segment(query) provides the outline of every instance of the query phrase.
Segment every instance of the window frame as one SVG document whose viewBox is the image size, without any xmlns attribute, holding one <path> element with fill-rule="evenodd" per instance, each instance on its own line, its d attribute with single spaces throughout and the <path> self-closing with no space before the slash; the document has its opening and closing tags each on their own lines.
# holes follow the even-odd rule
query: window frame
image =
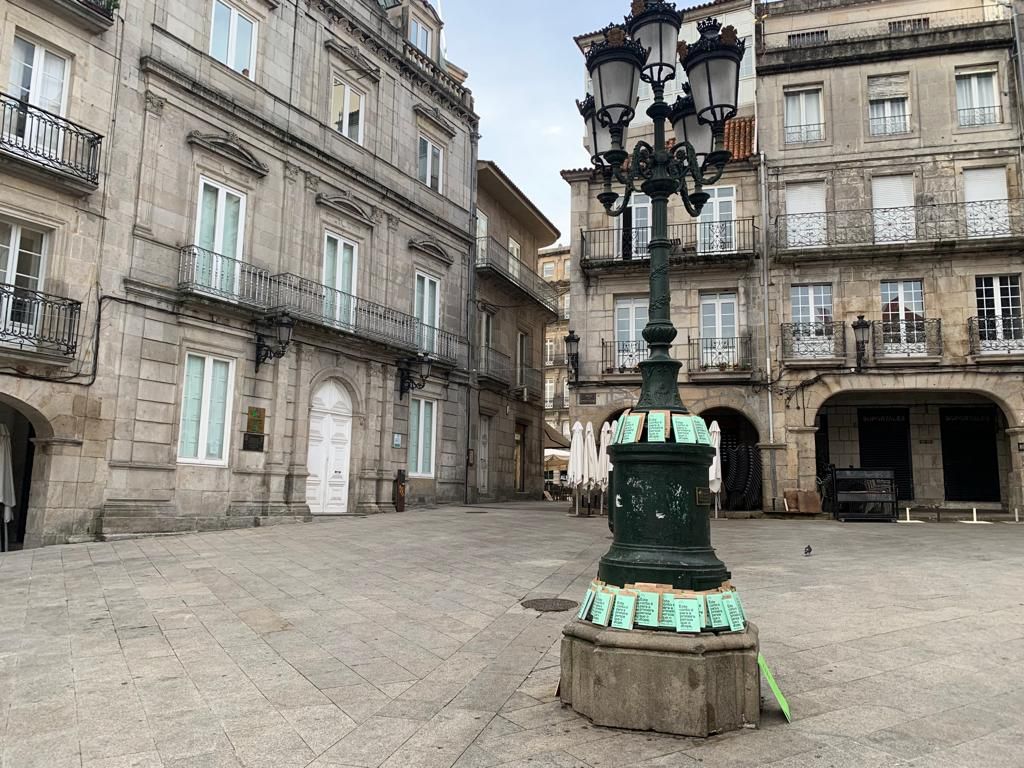
<svg viewBox="0 0 1024 768">
<path fill-rule="evenodd" d="M 335 72 L 332 72 L 331 97 L 331 125 L 338 134 L 359 146 L 364 146 L 367 110 L 366 106 L 368 98 L 366 92 L 350 84 L 348 80 Z M 359 112 L 360 118 L 358 128 L 358 137 L 354 139 L 349 134 L 349 119 L 350 113 L 347 108 L 351 93 L 359 96 Z M 345 107 L 340 115 L 335 115 L 334 97 L 337 86 L 342 86 L 342 98 Z M 342 123 L 342 128 L 338 128 L 338 122 Z"/>
<path fill-rule="evenodd" d="M 431 398 L 421 397 L 411 397 L 409 407 L 410 411 L 408 432 L 409 432 L 409 447 L 407 455 L 408 474 L 410 478 L 434 478 L 436 474 L 437 422 L 438 401 Z M 429 457 L 430 465 L 428 472 L 422 471 L 424 460 L 423 426 L 424 422 L 423 414 L 427 403 L 431 403 L 431 453 Z M 418 409 L 418 429 L 415 444 L 413 441 L 411 433 L 412 411 L 413 407 Z M 414 470 L 410 459 L 415 451 L 416 459 L 416 470 Z"/>
<path fill-rule="evenodd" d="M 993 64 L 959 68 L 954 71 L 954 97 L 957 115 L 956 128 L 974 128 L 1003 124 L 1002 101 L 999 83 L 999 67 Z M 974 101 L 977 88 L 976 83 L 971 89 L 972 104 L 968 106 L 961 105 L 957 83 L 961 78 L 969 78 L 973 80 L 982 75 L 990 75 L 992 79 L 992 104 L 988 105 L 976 103 Z M 994 121 L 963 123 L 962 112 L 969 110 L 978 110 L 981 109 L 992 109 L 994 113 Z"/>
<path fill-rule="evenodd" d="M 226 0 L 213 0 L 210 30 L 210 40 L 208 55 L 222 65 L 251 81 L 255 81 L 259 28 L 259 20 L 255 17 Z M 237 21 L 240 16 L 252 24 L 252 35 L 250 51 L 249 64 L 247 68 L 237 69 L 230 63 L 234 58 L 237 51 L 237 38 L 238 26 Z M 221 61 L 214 53 L 216 10 L 218 3 L 228 9 L 230 13 L 226 57 L 228 61 Z"/>
<path fill-rule="evenodd" d="M 431 58 L 433 57 L 432 45 L 433 41 L 433 28 L 426 25 L 416 16 L 410 16 L 409 41 L 415 48 L 425 55 Z M 417 31 L 425 35 L 426 47 L 421 46 L 420 42 L 417 38 Z"/>
<path fill-rule="evenodd" d="M 203 188 L 206 184 L 217 191 L 217 202 L 216 221 L 214 227 L 214 248 L 210 249 L 211 253 L 240 262 L 244 262 L 247 207 L 247 193 L 204 175 L 200 174 L 199 178 L 193 243 L 200 248 L 200 230 L 202 221 L 203 203 Z M 239 226 L 237 234 L 237 252 L 233 254 L 223 254 L 226 197 L 229 193 L 239 198 Z"/>
<path fill-rule="evenodd" d="M 230 460 L 235 376 L 235 359 L 205 352 L 189 350 L 185 354 L 181 381 L 182 387 L 178 398 L 179 412 L 176 457 L 177 463 L 204 466 L 227 467 Z M 203 389 L 200 401 L 199 430 L 197 437 L 197 457 L 182 457 L 182 442 L 185 412 L 184 404 L 187 385 L 188 361 L 190 357 L 200 358 L 204 360 Z M 213 362 L 222 362 L 228 365 L 227 385 L 225 403 L 224 432 L 222 436 L 223 456 L 219 459 L 202 458 L 209 439 L 209 403 L 213 371 Z"/>
<path fill-rule="evenodd" d="M 43 89 L 42 79 L 45 75 L 45 59 L 47 54 L 61 60 L 64 64 L 60 103 L 60 108 L 55 112 L 61 117 L 67 117 L 70 87 L 70 83 L 72 76 L 72 57 L 50 46 L 48 42 L 30 35 L 20 28 L 16 28 L 13 38 L 33 47 L 33 53 L 31 65 L 32 70 L 29 86 L 29 96 L 27 103 L 40 109 L 47 109 L 40 102 Z M 8 79 L 8 87 L 3 90 L 7 91 L 10 87 L 11 67 L 14 63 L 14 41 L 9 58 L 7 75 Z M 9 94 L 15 98 L 21 99 L 19 95 Z"/>
<path fill-rule="evenodd" d="M 444 164 L 445 148 L 420 131 L 418 135 L 417 148 L 417 179 L 428 188 L 443 195 L 444 183 Z M 433 150 L 437 150 L 438 154 L 438 163 L 437 174 L 438 184 L 436 189 L 432 186 L 431 181 L 433 174 Z M 427 146 L 425 178 L 421 176 L 422 169 L 420 165 L 420 148 L 424 142 Z"/>
<path fill-rule="evenodd" d="M 555 274 L 555 263 L 550 261 L 546 262 L 542 266 L 542 277 L 546 279 L 550 279 L 554 278 Z"/>
<path fill-rule="evenodd" d="M 789 306 L 791 322 L 795 324 L 806 325 L 822 324 L 823 325 L 835 323 L 835 296 L 833 282 L 818 282 L 816 283 L 795 283 L 790 285 L 790 297 Z M 824 301 L 819 303 L 816 289 L 828 289 L 827 315 L 819 319 L 819 311 L 825 309 Z M 798 319 L 795 311 L 798 305 L 808 307 L 808 318 L 802 318 Z M 806 289 L 807 303 L 795 301 L 796 296 L 795 291 Z"/>
<path fill-rule="evenodd" d="M 19 275 L 18 264 L 22 250 L 22 234 L 24 230 L 39 233 L 42 237 L 38 273 L 34 276 L 36 287 L 29 289 L 22 288 L 21 290 L 30 290 L 43 293 L 45 289 L 48 262 L 51 246 L 53 231 L 34 223 L 26 223 L 12 218 L 0 217 L 0 223 L 5 224 L 11 228 L 10 241 L 0 244 L 9 249 L 5 263 L 0 263 L 0 269 L 4 269 L 4 276 L 0 281 L 0 286 L 18 287 L 16 282 Z"/>
<path fill-rule="evenodd" d="M 812 143 L 824 141 L 825 137 L 826 124 L 824 106 L 824 88 L 820 85 L 785 90 L 783 94 L 783 145 Z M 817 94 L 819 123 L 807 123 L 806 99 L 809 94 Z M 790 96 L 799 96 L 800 123 L 790 124 L 790 114 L 788 106 Z M 819 132 L 816 137 L 811 137 L 806 129 L 811 127 L 817 127 Z M 790 130 L 800 129 L 799 137 L 795 138 L 790 138 Z"/>
</svg>

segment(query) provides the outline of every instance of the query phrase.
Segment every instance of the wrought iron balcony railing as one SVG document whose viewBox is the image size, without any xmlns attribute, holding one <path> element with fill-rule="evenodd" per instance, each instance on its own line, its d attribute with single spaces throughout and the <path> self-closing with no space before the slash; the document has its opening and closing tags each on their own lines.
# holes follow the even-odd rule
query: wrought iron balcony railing
<svg viewBox="0 0 1024 768">
<path fill-rule="evenodd" d="M 7 284 L 0 284 L 0 347 L 15 348 L 21 351 L 58 355 L 69 358 L 74 357 L 77 349 L 78 329 L 81 307 L 80 302 Z"/>
<path fill-rule="evenodd" d="M 544 377 L 543 372 L 535 368 L 525 366 L 521 366 L 515 370 L 515 387 L 525 387 L 528 394 L 531 398 L 539 399 L 543 393 Z"/>
<path fill-rule="evenodd" d="M 119 5 L 119 0 L 76 0 L 79 4 L 108 19 L 113 20 L 114 12 Z"/>
<path fill-rule="evenodd" d="M 784 140 L 785 144 L 794 144 L 824 141 L 824 123 L 817 123 L 815 124 L 793 125 L 784 126 Z"/>
<path fill-rule="evenodd" d="M 841 322 L 826 321 L 823 322 L 787 323 L 781 325 L 782 356 L 784 360 L 806 360 L 844 358 L 846 353 L 845 336 L 845 324 Z"/>
<path fill-rule="evenodd" d="M 972 127 L 1002 123 L 1002 114 L 1000 105 L 992 105 L 990 106 L 984 106 L 965 108 L 961 108 L 957 110 L 958 122 L 961 127 Z"/>
<path fill-rule="evenodd" d="M 633 372 L 639 371 L 639 363 L 649 358 L 650 352 L 646 341 L 641 339 L 634 341 L 608 341 L 602 340 L 602 369 L 606 374 Z"/>
<path fill-rule="evenodd" d="M 1024 317 L 1019 313 L 1014 314 L 991 315 L 968 318 L 968 331 L 971 355 L 1024 354 Z"/>
<path fill-rule="evenodd" d="M 694 254 L 709 255 L 748 254 L 754 251 L 757 240 L 755 227 L 752 217 L 734 220 L 700 221 L 669 225 L 668 230 L 672 255 Z M 624 237 L 620 228 L 589 230 L 581 231 L 582 251 L 582 264 L 584 268 L 592 267 L 601 262 L 623 262 L 649 260 L 650 256 L 649 244 L 652 237 L 652 227 L 635 227 Z"/>
<path fill-rule="evenodd" d="M 910 207 L 869 209 L 783 215 L 776 219 L 773 235 L 774 247 L 779 250 L 843 246 L 854 246 L 1024 236 L 1024 207 L 1021 200 L 989 200 L 976 202 L 940 204 Z"/>
<path fill-rule="evenodd" d="M 269 270 L 201 248 L 196 245 L 190 245 L 181 249 L 180 253 L 178 285 L 180 290 L 198 295 L 220 299 L 225 301 L 264 308 L 268 306 L 271 298 L 271 276 Z"/>
<path fill-rule="evenodd" d="M 513 382 L 514 367 L 512 358 L 491 347 L 483 346 L 480 350 L 478 371 L 481 376 L 485 376 L 508 385 Z"/>
<path fill-rule="evenodd" d="M 557 394 L 550 397 L 545 397 L 545 408 L 551 410 L 557 410 L 569 408 L 568 398 L 561 394 Z"/>
<path fill-rule="evenodd" d="M 102 137 L 98 134 L 57 115 L 4 93 L 0 93 L 0 152 L 17 157 L 29 163 L 55 171 L 94 185 L 98 184 Z"/>
<path fill-rule="evenodd" d="M 743 371 L 751 370 L 753 361 L 751 337 L 747 336 L 739 337 L 705 338 L 689 339 L 688 371 L 692 373 Z"/>
<path fill-rule="evenodd" d="M 478 238 L 476 246 L 476 265 L 478 269 L 489 269 L 503 276 L 556 315 L 559 311 L 557 291 L 524 262 L 514 256 L 496 240 L 489 238 Z"/>
<path fill-rule="evenodd" d="M 910 132 L 910 122 L 909 115 L 905 114 L 899 114 L 887 116 L 869 118 L 869 133 L 873 136 L 885 136 L 906 134 Z"/>
<path fill-rule="evenodd" d="M 546 367 L 563 367 L 568 365 L 568 358 L 563 354 L 557 354 L 553 356 L 544 358 L 544 363 Z"/>
<path fill-rule="evenodd" d="M 943 350 L 943 343 L 940 319 L 932 319 L 919 318 L 888 321 L 871 321 L 872 350 L 875 358 L 934 357 L 942 356 Z"/>
</svg>

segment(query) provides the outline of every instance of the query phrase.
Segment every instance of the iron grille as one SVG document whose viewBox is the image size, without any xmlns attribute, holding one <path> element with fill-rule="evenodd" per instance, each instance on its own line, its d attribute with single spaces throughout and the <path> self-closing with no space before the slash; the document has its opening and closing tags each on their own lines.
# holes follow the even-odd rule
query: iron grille
<svg viewBox="0 0 1024 768">
<path fill-rule="evenodd" d="M 271 299 L 271 277 L 269 271 L 245 262 L 213 252 L 195 245 L 190 245 L 181 249 L 179 267 L 179 289 L 191 293 L 264 308 L 268 307 Z"/>
<path fill-rule="evenodd" d="M 875 358 L 911 357 L 920 356 L 942 356 L 943 344 L 940 319 L 917 318 L 889 321 L 872 321 L 871 326 L 872 349 Z"/>
<path fill-rule="evenodd" d="M 80 302 L 7 284 L 0 284 L 0 346 L 16 348 L 20 350 L 55 354 L 71 358 L 75 355 L 77 348 L 78 328 L 81 306 Z"/>
<path fill-rule="evenodd" d="M 980 355 L 1024 353 L 1024 316 L 1017 314 L 975 316 L 968 319 L 968 327 L 971 355 Z"/>
<path fill-rule="evenodd" d="M 910 132 L 910 126 L 909 115 L 905 114 L 894 115 L 869 118 L 869 131 L 871 136 L 882 136 L 906 134 Z"/>
<path fill-rule="evenodd" d="M 752 366 L 751 338 L 747 336 L 739 337 L 707 338 L 688 339 L 689 359 L 688 369 L 691 373 L 721 371 L 749 371 Z"/>
<path fill-rule="evenodd" d="M 694 254 L 702 256 L 726 255 L 737 253 L 752 253 L 755 248 L 757 231 L 752 217 L 733 220 L 699 221 L 669 225 L 668 232 L 672 254 Z M 625 238 L 621 229 L 613 228 L 586 230 L 582 232 L 582 264 L 584 268 L 597 266 L 603 262 L 619 263 L 646 260 L 650 258 L 649 244 L 652 238 L 652 229 L 648 227 L 634 227 Z"/>
<path fill-rule="evenodd" d="M 971 127 L 1002 123 L 1001 105 L 991 105 L 957 109 L 959 126 L 963 127 Z"/>
<path fill-rule="evenodd" d="M 554 313 L 559 313 L 558 293 L 550 284 L 537 274 L 535 270 L 513 255 L 494 238 L 478 238 L 476 246 L 476 268 L 488 268 L 500 274 Z"/>
<path fill-rule="evenodd" d="M 602 368 L 605 373 L 622 373 L 639 371 L 639 363 L 649 358 L 650 351 L 646 341 L 642 340 L 630 341 L 602 341 Z"/>
<path fill-rule="evenodd" d="M 786 126 L 785 127 L 784 143 L 789 144 L 816 142 L 824 140 L 824 123 Z"/>
<path fill-rule="evenodd" d="M 514 371 L 512 359 L 508 356 L 489 346 L 483 346 L 480 351 L 479 373 L 506 384 L 511 384 Z"/>
<path fill-rule="evenodd" d="M 77 0 L 78 3 L 110 20 L 113 20 L 114 12 L 119 4 L 119 0 Z"/>
<path fill-rule="evenodd" d="M 829 321 L 823 322 L 789 323 L 781 325 L 781 332 L 783 359 L 790 360 L 838 358 L 845 358 L 845 323 Z"/>
<path fill-rule="evenodd" d="M 0 93 L 0 150 L 7 154 L 19 157 L 29 162 L 64 173 L 92 184 L 98 184 L 102 137 L 97 134 L 62 117 L 4 93 Z"/>
</svg>

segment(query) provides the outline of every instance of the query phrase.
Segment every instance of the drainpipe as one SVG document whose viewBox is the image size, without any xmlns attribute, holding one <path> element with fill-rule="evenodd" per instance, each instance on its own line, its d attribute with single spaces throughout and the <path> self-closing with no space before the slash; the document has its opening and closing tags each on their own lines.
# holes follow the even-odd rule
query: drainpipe
<svg viewBox="0 0 1024 768">
<path fill-rule="evenodd" d="M 761 253 L 762 310 L 763 316 L 765 355 L 764 353 L 765 370 L 768 383 L 766 388 L 768 423 L 768 444 L 775 446 L 774 409 L 773 395 L 771 384 L 773 377 L 773 368 L 769 303 L 770 281 L 769 258 L 769 210 L 766 156 L 763 151 L 758 151 L 761 212 L 762 224 L 760 241 Z M 776 454 L 774 447 L 769 450 L 771 492 L 773 501 L 778 498 Z"/>
<path fill-rule="evenodd" d="M 477 243 L 476 238 L 477 216 L 478 173 L 477 168 L 480 135 L 476 124 L 470 135 L 470 158 L 471 180 L 469 208 L 469 234 L 472 240 L 472 246 L 469 250 L 466 308 L 466 336 L 468 341 L 467 358 L 467 368 L 470 378 L 467 394 L 467 410 L 466 437 L 464 456 L 465 479 L 464 484 L 464 504 L 470 504 L 471 470 L 469 459 L 472 441 L 474 414 L 479 414 L 479 392 L 476 361 L 478 352 L 477 345 L 476 298 L 477 282 L 476 273 Z"/>
<path fill-rule="evenodd" d="M 1024 156 L 1024 113 L 1024 105 L 1022 101 L 1024 97 L 1024 60 L 1021 55 L 1022 42 L 1020 28 L 1018 22 L 1018 9 L 1022 4 L 1020 0 L 1010 0 L 1008 6 L 1010 13 L 1014 43 L 1012 56 L 1015 60 L 1014 72 L 1017 87 L 1016 102 L 1018 121 L 1018 141 L 1020 153 Z M 1022 188 L 1024 188 L 1024 167 L 1019 166 L 1018 171 L 1022 181 Z"/>
</svg>

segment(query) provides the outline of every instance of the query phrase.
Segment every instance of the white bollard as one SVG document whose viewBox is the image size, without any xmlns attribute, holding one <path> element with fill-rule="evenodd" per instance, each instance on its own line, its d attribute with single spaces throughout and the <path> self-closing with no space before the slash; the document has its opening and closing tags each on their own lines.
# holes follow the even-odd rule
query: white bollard
<svg viewBox="0 0 1024 768">
<path fill-rule="evenodd" d="M 971 524 L 978 525 L 978 524 L 989 525 L 993 523 L 990 521 L 979 521 L 977 518 L 977 508 L 973 508 L 972 513 L 972 520 L 964 520 L 958 521 L 965 524 Z"/>
<path fill-rule="evenodd" d="M 906 518 L 902 520 L 897 520 L 898 523 L 905 524 L 919 524 L 925 522 L 921 520 L 912 520 L 910 517 L 910 508 L 906 506 L 905 511 Z"/>
<path fill-rule="evenodd" d="M 1004 523 L 1009 524 L 1014 524 L 1018 525 L 1021 523 L 1020 518 L 1020 513 L 1019 508 L 1014 508 L 1014 521 L 1003 521 Z"/>
</svg>

